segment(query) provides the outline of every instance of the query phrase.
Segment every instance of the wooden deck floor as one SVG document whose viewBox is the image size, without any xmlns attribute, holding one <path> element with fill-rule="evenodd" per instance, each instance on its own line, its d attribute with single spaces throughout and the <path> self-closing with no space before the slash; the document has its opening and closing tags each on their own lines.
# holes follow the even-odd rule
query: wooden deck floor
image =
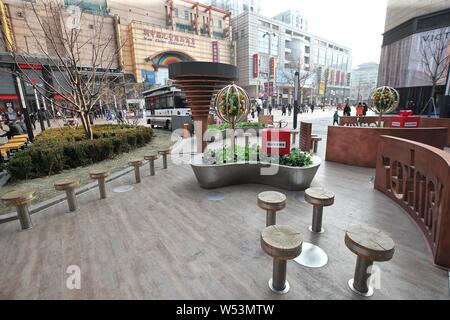
<svg viewBox="0 0 450 320">
<path fill-rule="evenodd" d="M 148 177 L 147 166 L 143 172 L 143 182 L 128 193 L 112 193 L 111 188 L 132 182 L 134 177 L 132 173 L 108 185 L 109 199 L 99 201 L 95 190 L 78 197 L 80 208 L 76 213 L 67 213 L 66 204 L 60 204 L 33 216 L 34 229 L 26 232 L 18 232 L 18 221 L 0 225 L 0 298 L 7 299 L 360 299 L 347 288 L 347 281 L 352 277 L 356 258 L 344 245 L 344 231 L 347 226 L 362 222 L 381 229 L 390 235 L 396 243 L 396 251 L 392 261 L 378 265 L 381 270 L 381 290 L 376 290 L 373 299 L 449 299 L 447 272 L 434 267 L 425 240 L 412 220 L 396 204 L 374 189 L 369 180 L 374 170 L 350 167 L 324 162 L 313 185 L 327 187 L 336 193 L 336 204 L 324 212 L 325 235 L 314 236 L 308 230 L 311 220 L 312 208 L 295 200 L 296 192 L 284 192 L 288 198 L 288 207 L 278 215 L 278 223 L 292 226 L 303 234 L 304 240 L 320 245 L 329 255 L 329 264 L 321 269 L 307 269 L 293 262 L 288 262 L 288 279 L 291 285 L 290 293 L 281 297 L 272 294 L 266 285 L 272 271 L 272 261 L 260 248 L 259 235 L 265 224 L 265 213 L 256 206 L 256 194 L 273 188 L 257 185 L 236 186 L 218 190 L 225 194 L 225 201 L 212 202 L 207 199 L 208 191 L 200 189 L 189 166 L 171 166 L 167 171 L 157 170 L 157 177 Z M 72 264 L 81 267 L 81 290 L 71 290 L 66 288 L 66 268 Z"/>
</svg>

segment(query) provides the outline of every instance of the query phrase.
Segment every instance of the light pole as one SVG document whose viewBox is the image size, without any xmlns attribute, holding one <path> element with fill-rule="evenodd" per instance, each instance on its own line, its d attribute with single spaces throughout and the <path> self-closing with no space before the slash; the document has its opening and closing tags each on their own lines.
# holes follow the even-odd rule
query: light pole
<svg viewBox="0 0 450 320">
<path fill-rule="evenodd" d="M 294 86 L 294 111 L 293 128 L 294 130 L 297 129 L 298 124 L 297 121 L 299 105 L 299 78 L 300 74 L 299 71 L 296 71 L 295 73 Z"/>
</svg>

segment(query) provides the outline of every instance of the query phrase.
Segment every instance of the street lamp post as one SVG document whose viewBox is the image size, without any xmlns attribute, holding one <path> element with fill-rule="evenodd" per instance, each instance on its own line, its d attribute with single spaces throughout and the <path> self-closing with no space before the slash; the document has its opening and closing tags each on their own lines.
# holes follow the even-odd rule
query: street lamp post
<svg viewBox="0 0 450 320">
<path fill-rule="evenodd" d="M 294 86 L 294 111 L 293 128 L 294 130 L 297 129 L 298 123 L 298 119 L 299 99 L 299 78 L 300 74 L 299 71 L 296 71 L 295 73 Z"/>
</svg>

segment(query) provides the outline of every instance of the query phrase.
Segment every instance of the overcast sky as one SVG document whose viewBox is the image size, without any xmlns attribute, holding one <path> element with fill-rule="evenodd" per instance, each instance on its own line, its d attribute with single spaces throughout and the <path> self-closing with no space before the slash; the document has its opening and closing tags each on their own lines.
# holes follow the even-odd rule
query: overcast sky
<svg viewBox="0 0 450 320">
<path fill-rule="evenodd" d="M 384 28 L 387 0 L 261 0 L 262 14 L 269 16 L 273 16 L 280 12 L 290 9 L 298 10 L 306 15 L 309 19 L 309 31 L 317 35 L 339 43 L 352 49 L 353 57 L 353 68 L 364 62 L 375 62 L 379 63 L 382 39 L 382 35 Z"/>
</svg>

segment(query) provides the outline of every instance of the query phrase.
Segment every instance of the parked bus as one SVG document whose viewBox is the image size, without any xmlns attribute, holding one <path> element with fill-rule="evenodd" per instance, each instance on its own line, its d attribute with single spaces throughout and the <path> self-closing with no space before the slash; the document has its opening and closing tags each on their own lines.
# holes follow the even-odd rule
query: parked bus
<svg viewBox="0 0 450 320">
<path fill-rule="evenodd" d="M 145 103 L 144 119 L 146 119 L 146 122 L 153 127 L 161 127 L 172 131 L 172 116 L 190 116 L 190 110 L 187 106 L 185 98 L 181 91 L 173 86 L 162 86 L 143 92 Z"/>
</svg>

